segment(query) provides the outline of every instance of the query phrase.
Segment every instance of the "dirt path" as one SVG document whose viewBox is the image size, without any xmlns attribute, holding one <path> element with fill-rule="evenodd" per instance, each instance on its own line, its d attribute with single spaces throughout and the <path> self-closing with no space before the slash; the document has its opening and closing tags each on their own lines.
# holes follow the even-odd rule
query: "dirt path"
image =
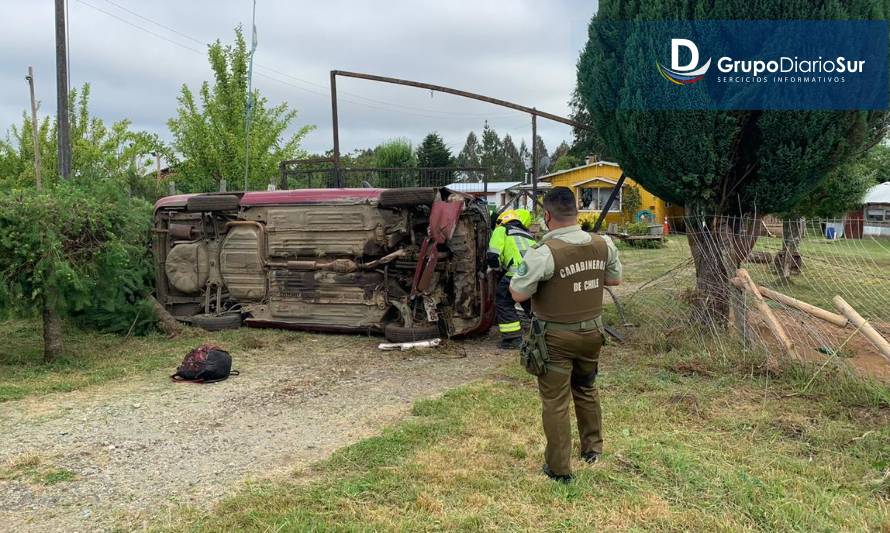
<svg viewBox="0 0 890 533">
<path fill-rule="evenodd" d="M 71 479 L 49 484 L 20 467 L 18 475 L 0 476 L 0 531 L 96 531 L 117 527 L 138 528 L 151 518 L 182 504 L 207 505 L 239 487 L 241 480 L 282 474 L 325 457 L 338 448 L 377 432 L 408 413 L 412 402 L 475 379 L 512 357 L 508 352 L 495 350 L 493 340 L 482 340 L 452 345 L 439 352 L 380 352 L 375 348 L 379 339 L 307 335 L 294 342 L 233 354 L 241 375 L 213 385 L 170 384 L 166 370 L 152 373 L 143 379 L 69 393 L 38 397 L 0 404 L 0 464 L 34 464 L 36 470 L 74 473 Z"/>
</svg>

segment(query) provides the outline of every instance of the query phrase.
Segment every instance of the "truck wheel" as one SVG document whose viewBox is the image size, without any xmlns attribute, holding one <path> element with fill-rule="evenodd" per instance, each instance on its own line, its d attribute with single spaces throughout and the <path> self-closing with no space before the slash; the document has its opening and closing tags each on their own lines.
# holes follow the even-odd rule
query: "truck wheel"
<svg viewBox="0 0 890 533">
<path fill-rule="evenodd" d="M 379 197 L 378 204 L 382 207 L 411 207 L 421 205 L 431 205 L 435 201 L 438 190 L 435 188 L 401 188 L 397 189 L 388 189 L 381 192 Z"/>
<path fill-rule="evenodd" d="M 240 200 L 238 196 L 225 194 L 217 195 L 201 195 L 188 198 L 186 205 L 186 210 L 192 212 L 237 211 L 240 207 Z"/>
<path fill-rule="evenodd" d="M 437 325 L 427 325 L 410 327 L 406 327 L 393 324 L 387 324 L 384 328 L 384 336 L 388 341 L 396 343 L 412 342 L 431 339 L 440 337 L 439 329 Z"/>
<path fill-rule="evenodd" d="M 207 331 L 216 331 L 236 329 L 240 328 L 242 324 L 242 317 L 240 312 L 236 313 L 227 313 L 219 316 L 202 314 L 191 317 L 186 320 L 193 326 L 198 327 Z"/>
</svg>

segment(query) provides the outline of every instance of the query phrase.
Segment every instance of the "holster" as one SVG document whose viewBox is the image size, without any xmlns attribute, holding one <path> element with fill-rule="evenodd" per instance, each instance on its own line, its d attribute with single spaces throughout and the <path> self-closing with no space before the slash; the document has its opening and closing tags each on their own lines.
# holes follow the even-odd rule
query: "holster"
<svg viewBox="0 0 890 533">
<path fill-rule="evenodd" d="M 530 326 L 520 346 L 520 363 L 527 372 L 535 376 L 541 376 L 546 374 L 550 371 L 561 373 L 568 373 L 568 371 L 558 367 L 550 365 L 550 359 L 545 334 L 546 324 L 542 324 L 537 318 L 531 317 Z"/>
</svg>

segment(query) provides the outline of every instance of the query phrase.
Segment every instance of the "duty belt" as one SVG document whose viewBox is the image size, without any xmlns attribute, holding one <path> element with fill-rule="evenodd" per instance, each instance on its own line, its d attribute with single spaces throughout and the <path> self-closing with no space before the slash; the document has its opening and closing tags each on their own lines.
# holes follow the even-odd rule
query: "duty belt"
<svg viewBox="0 0 890 533">
<path fill-rule="evenodd" d="M 597 318 L 571 323 L 566 323 L 545 321 L 541 321 L 545 328 L 545 330 L 554 332 L 559 331 L 578 331 L 576 332 L 596 330 L 602 332 L 604 329 L 602 319 L 602 317 L 595 317 Z"/>
</svg>

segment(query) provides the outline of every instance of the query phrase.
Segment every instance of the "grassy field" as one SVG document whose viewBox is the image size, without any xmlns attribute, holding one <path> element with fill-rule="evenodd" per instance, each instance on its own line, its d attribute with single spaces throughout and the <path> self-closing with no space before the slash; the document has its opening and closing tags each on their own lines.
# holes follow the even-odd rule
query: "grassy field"
<svg viewBox="0 0 890 533">
<path fill-rule="evenodd" d="M 259 337 L 267 344 L 300 335 L 299 333 L 270 330 L 259 331 L 246 329 L 213 333 L 187 328 L 183 334 L 172 340 L 158 334 L 141 337 L 126 337 L 85 332 L 68 326 L 64 331 L 65 355 L 56 362 L 45 364 L 42 360 L 41 326 L 37 320 L 22 319 L 0 322 L 0 338 L 4 339 L 0 351 L 0 402 L 18 399 L 32 395 L 71 391 L 143 374 L 159 368 L 168 368 L 172 374 L 190 349 L 204 342 L 221 344 L 233 350 L 254 348 Z"/>
<path fill-rule="evenodd" d="M 576 530 L 857 531 L 890 529 L 890 391 L 832 374 L 810 382 L 807 373 L 790 369 L 779 378 L 748 373 L 745 362 L 721 363 L 697 354 L 675 353 L 644 359 L 629 349 L 610 348 L 599 384 L 604 404 L 605 454 L 597 466 L 576 465 L 577 481 L 567 486 L 548 481 L 540 472 L 543 444 L 536 388 L 532 379 L 511 365 L 493 377 L 415 405 L 412 417 L 374 437 L 337 452 L 330 460 L 285 479 L 251 484 L 213 509 L 190 509 L 183 520 L 155 524 L 158 530 L 207 531 L 525 530 L 570 531 Z"/>
<path fill-rule="evenodd" d="M 780 375 L 766 373 L 756 354 L 714 357 L 703 344 L 654 338 L 644 344 L 608 346 L 598 381 L 604 405 L 605 453 L 597 466 L 576 464 L 577 481 L 567 486 L 550 482 L 540 472 L 544 444 L 535 381 L 512 365 L 439 398 L 416 403 L 411 417 L 376 436 L 340 450 L 331 459 L 281 478 L 244 484 L 221 503 L 207 508 L 184 508 L 172 518 L 160 517 L 151 527 L 160 531 L 447 530 L 541 530 L 890 531 L 890 388 L 855 377 L 832 365 L 815 374 L 812 367 L 788 366 Z M 209 333 L 190 331 L 173 341 L 160 336 L 126 338 L 66 330 L 66 357 L 50 366 L 41 363 L 39 325 L 31 319 L 0 322 L 0 401 L 95 386 L 162 368 L 174 369 L 188 349 L 201 342 L 218 341 L 235 350 L 292 338 L 297 334 L 270 330 Z M 641 284 L 669 271 L 689 257 L 685 238 L 676 237 L 660 250 L 621 249 L 628 285 Z M 65 480 L 72 474 L 25 458 L 0 470 L 0 479 L 26 476 L 45 486 Z"/>
<path fill-rule="evenodd" d="M 815 373 L 812 367 L 789 366 L 779 375 L 767 374 L 756 354 L 714 357 L 700 343 L 652 341 L 641 345 L 610 346 L 604 357 L 600 384 L 604 405 L 606 451 L 599 465 L 577 465 L 577 480 L 568 487 L 550 482 L 540 472 L 544 444 L 534 380 L 512 365 L 484 380 L 415 406 L 412 417 L 374 437 L 342 450 L 326 462 L 292 474 L 291 478 L 252 483 L 213 509 L 188 509 L 185 519 L 157 523 L 157 529 L 178 531 L 427 530 L 580 530 L 851 531 L 890 530 L 890 390 L 885 385 L 855 378 L 837 366 Z M 689 257 L 685 238 L 674 238 L 660 251 L 621 247 L 627 283 L 641 284 L 669 271 Z"/>
</svg>

